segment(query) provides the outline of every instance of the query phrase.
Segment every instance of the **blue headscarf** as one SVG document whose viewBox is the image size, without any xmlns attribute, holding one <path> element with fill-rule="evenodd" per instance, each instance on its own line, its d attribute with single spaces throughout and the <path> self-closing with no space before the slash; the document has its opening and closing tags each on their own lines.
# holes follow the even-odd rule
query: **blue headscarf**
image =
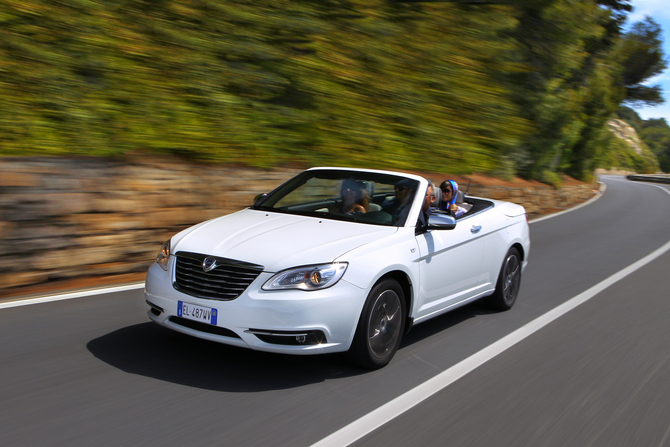
<svg viewBox="0 0 670 447">
<path fill-rule="evenodd" d="M 458 197 L 458 184 L 453 180 L 445 180 L 440 186 L 440 190 L 445 187 L 447 183 L 450 184 L 453 192 L 451 199 L 447 202 L 440 203 L 440 209 L 445 210 L 449 210 L 451 205 L 455 204 Z"/>
</svg>

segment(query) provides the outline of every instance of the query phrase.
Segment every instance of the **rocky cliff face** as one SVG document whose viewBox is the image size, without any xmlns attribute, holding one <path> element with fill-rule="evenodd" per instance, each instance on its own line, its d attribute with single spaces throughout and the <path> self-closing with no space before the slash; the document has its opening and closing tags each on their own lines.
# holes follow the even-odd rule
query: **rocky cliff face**
<svg viewBox="0 0 670 447">
<path fill-rule="evenodd" d="M 621 139 L 629 145 L 633 149 L 636 154 L 641 155 L 643 151 L 642 147 L 642 143 L 635 129 L 624 121 L 617 119 L 611 119 L 607 124 L 610 130 L 613 132 L 615 136 Z"/>
<path fill-rule="evenodd" d="M 92 277 L 144 272 L 154 260 L 159 247 L 172 235 L 193 224 L 242 209 L 250 205 L 257 194 L 269 191 L 296 174 L 299 170 L 283 169 L 269 171 L 157 161 L 113 162 L 98 159 L 26 158 L 8 159 L 0 159 L 0 292 L 15 287 L 51 282 L 71 278 Z M 469 195 L 512 201 L 525 206 L 528 213 L 533 215 L 574 205 L 593 196 L 593 185 L 571 184 L 558 190 L 542 184 L 507 185 L 474 178 Z M 436 174 L 435 180 L 448 177 Z"/>
</svg>

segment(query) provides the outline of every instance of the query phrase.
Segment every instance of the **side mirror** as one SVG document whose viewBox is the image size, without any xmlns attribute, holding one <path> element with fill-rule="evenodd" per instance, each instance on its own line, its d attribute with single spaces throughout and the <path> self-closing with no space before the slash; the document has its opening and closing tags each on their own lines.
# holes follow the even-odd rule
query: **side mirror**
<svg viewBox="0 0 670 447">
<path fill-rule="evenodd" d="M 428 221 L 427 230 L 453 230 L 456 226 L 456 219 L 452 216 L 446 213 L 438 212 L 433 211 L 428 217 Z"/>
<path fill-rule="evenodd" d="M 254 205 L 256 205 L 260 202 L 267 197 L 267 193 L 263 193 L 255 196 L 254 201 Z"/>
</svg>

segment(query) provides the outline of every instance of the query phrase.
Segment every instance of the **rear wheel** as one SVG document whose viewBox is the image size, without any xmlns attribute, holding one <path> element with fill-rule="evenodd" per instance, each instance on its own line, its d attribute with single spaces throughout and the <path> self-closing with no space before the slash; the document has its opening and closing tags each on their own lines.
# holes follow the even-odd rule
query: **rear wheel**
<svg viewBox="0 0 670 447">
<path fill-rule="evenodd" d="M 517 248 L 510 248 L 506 255 L 502 265 L 494 293 L 488 297 L 488 303 L 493 307 L 499 310 L 508 310 L 514 305 L 519 291 L 521 279 L 521 258 Z"/>
<path fill-rule="evenodd" d="M 396 281 L 388 279 L 374 286 L 367 299 L 361 315 L 350 351 L 350 355 L 354 363 L 368 369 L 378 369 L 388 364 L 395 354 L 401 341 L 405 320 L 405 298 L 401 287 Z"/>
</svg>

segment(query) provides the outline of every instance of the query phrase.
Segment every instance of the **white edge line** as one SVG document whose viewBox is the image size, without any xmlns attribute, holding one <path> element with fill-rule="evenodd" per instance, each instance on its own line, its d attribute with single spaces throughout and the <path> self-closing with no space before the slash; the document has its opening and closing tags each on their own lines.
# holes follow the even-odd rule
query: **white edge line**
<svg viewBox="0 0 670 447">
<path fill-rule="evenodd" d="M 349 445 L 402 414 L 448 386 L 485 363 L 570 311 L 589 300 L 612 285 L 651 262 L 670 250 L 670 240 L 653 252 L 588 289 L 469 357 L 393 400 L 317 442 L 311 447 L 344 447 Z M 670 195 L 670 191 L 658 185 L 649 185 L 658 187 Z M 583 206 L 597 199 L 600 195 L 580 205 Z"/>
<path fill-rule="evenodd" d="M 22 299 L 0 303 L 0 309 L 16 307 L 42 303 L 64 300 L 96 295 L 126 291 L 139 289 L 144 287 L 144 282 L 125 285 L 89 290 L 84 290 L 76 292 L 48 296 L 38 297 L 30 299 Z"/>
<path fill-rule="evenodd" d="M 670 249 L 670 240 L 664 245 L 648 255 L 597 284 L 490 345 L 434 377 L 348 425 L 317 442 L 311 447 L 343 447 L 349 445 L 397 417 L 443 389 L 537 331 L 595 296 L 612 285 L 631 274 L 662 255 Z"/>
</svg>

